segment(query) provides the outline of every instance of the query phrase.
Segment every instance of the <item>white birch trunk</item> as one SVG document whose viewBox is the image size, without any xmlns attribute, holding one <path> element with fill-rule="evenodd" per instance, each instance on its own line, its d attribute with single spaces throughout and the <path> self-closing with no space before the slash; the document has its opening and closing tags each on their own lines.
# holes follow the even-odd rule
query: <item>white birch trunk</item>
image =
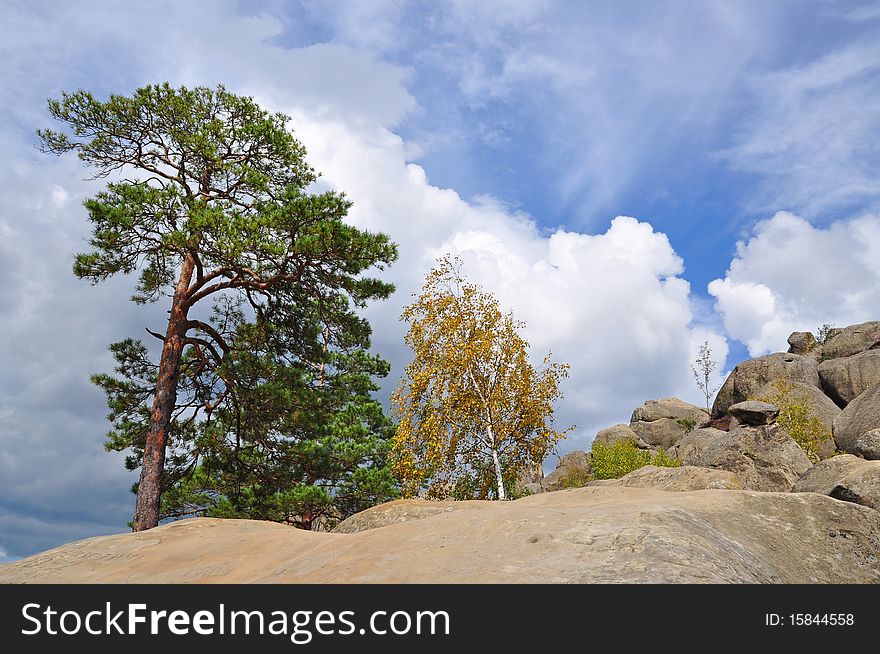
<svg viewBox="0 0 880 654">
<path fill-rule="evenodd" d="M 491 451 L 495 471 L 498 494 L 498 499 L 502 501 L 506 500 L 506 496 L 504 488 L 502 470 L 500 461 L 496 447 L 494 447 L 494 439 L 492 431 L 491 425 L 487 427 L 487 434 L 489 438 L 489 442 L 493 444 Z"/>
</svg>

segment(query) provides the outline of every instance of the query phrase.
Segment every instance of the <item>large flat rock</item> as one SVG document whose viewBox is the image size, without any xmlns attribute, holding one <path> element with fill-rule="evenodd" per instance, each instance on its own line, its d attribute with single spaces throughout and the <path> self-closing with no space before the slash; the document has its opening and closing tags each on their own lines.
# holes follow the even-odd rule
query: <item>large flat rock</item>
<svg viewBox="0 0 880 654">
<path fill-rule="evenodd" d="M 310 533 L 272 523 L 240 520 L 190 519 L 141 533 L 101 537 L 80 541 L 0 567 L 0 582 L 126 583 L 365 582 L 392 583 L 624 582 L 653 583 L 880 583 L 880 512 L 817 494 L 766 493 L 735 490 L 704 490 L 674 493 L 652 489 L 598 486 L 541 494 L 510 502 L 471 502 L 442 505 L 440 512 L 400 510 L 401 504 L 426 505 L 425 501 L 404 500 L 373 509 L 375 525 L 384 511 L 393 516 L 388 525 L 354 533 Z"/>
<path fill-rule="evenodd" d="M 735 473 L 725 470 L 705 468 L 695 466 L 663 467 L 648 465 L 631 472 L 618 479 L 603 480 L 590 482 L 591 485 L 617 486 L 647 488 L 679 492 L 705 489 L 744 490 L 744 484 Z"/>
</svg>

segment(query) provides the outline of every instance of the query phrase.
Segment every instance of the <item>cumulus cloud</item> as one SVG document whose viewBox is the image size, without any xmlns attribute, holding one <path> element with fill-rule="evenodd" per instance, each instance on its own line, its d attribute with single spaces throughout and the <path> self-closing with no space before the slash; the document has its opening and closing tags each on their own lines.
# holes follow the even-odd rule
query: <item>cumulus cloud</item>
<svg viewBox="0 0 880 654">
<path fill-rule="evenodd" d="M 354 202 L 351 219 L 365 228 L 386 231 L 400 245 L 401 259 L 388 273 L 399 289 L 391 301 L 374 306 L 368 311 L 374 325 L 376 348 L 391 359 L 396 377 L 408 361 L 409 353 L 401 346 L 405 326 L 396 319 L 440 254 L 457 253 L 465 262 L 464 274 L 490 291 L 526 325 L 526 331 L 536 363 L 551 349 L 556 359 L 573 364 L 559 418 L 562 425 L 577 424 L 579 428 L 564 448 L 586 447 L 598 428 L 627 419 L 633 408 L 648 398 L 677 394 L 697 402 L 699 397 L 688 367 L 701 343 L 710 339 L 717 359 L 723 364 L 727 351 L 726 339 L 710 328 L 694 325 L 689 284 L 681 276 L 684 265 L 665 235 L 633 217 L 616 217 L 602 234 L 586 234 L 563 229 L 542 231 L 530 216 L 515 212 L 489 197 L 467 202 L 453 190 L 432 186 L 420 166 L 407 162 L 404 141 L 382 128 L 354 131 L 341 122 L 314 121 L 299 113 L 294 121 L 315 165 L 325 172 L 325 182 L 346 192 Z"/>
<path fill-rule="evenodd" d="M 880 303 L 880 217 L 872 215 L 836 222 L 825 228 L 816 227 L 792 213 L 780 212 L 756 225 L 751 236 L 737 245 L 737 253 L 723 279 L 716 279 L 709 284 L 709 293 L 716 298 L 716 307 L 723 317 L 725 328 L 731 337 L 746 344 L 752 356 L 785 349 L 787 336 L 793 331 L 815 331 L 818 326 L 827 323 L 841 326 L 878 318 L 877 307 Z"/>
</svg>

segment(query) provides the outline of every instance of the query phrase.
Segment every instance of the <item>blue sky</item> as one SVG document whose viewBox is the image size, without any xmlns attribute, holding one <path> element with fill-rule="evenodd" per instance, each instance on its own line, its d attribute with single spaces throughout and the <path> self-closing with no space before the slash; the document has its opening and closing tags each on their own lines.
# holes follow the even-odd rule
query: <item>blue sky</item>
<svg viewBox="0 0 880 654">
<path fill-rule="evenodd" d="M 401 248 L 401 260 L 387 274 L 400 290 L 392 299 L 367 311 L 375 329 L 374 347 L 394 365 L 383 398 L 408 359 L 398 315 L 437 256 L 452 251 L 466 260 L 465 271 L 523 320 L 537 361 L 549 350 L 573 366 L 558 422 L 578 425 L 561 450 L 586 449 L 597 429 L 628 420 L 633 408 L 647 399 L 668 396 L 700 401 L 688 366 L 706 339 L 725 370 L 747 357 L 785 349 L 787 333 L 829 323 L 844 325 L 880 317 L 880 143 L 880 5 L 867 2 L 383 2 L 215 2 L 156 2 L 134 9 L 124 2 L 5 2 L 0 10 L 0 150 L 5 164 L 0 173 L 0 436 L 0 557 L 19 557 L 77 538 L 124 530 L 134 502 L 120 457 L 102 451 L 106 411 L 101 393 L 87 382 L 89 373 L 110 370 L 107 343 L 160 328 L 165 307 L 130 304 L 132 280 L 120 278 L 93 288 L 70 275 L 71 258 L 89 234 L 81 201 L 99 190 L 72 157 L 52 158 L 35 151 L 33 130 L 48 124 L 45 99 L 81 87 L 103 96 L 155 82 L 226 87 L 286 113 L 326 186 L 346 191 L 354 202 L 352 222 L 389 233 Z"/>
</svg>

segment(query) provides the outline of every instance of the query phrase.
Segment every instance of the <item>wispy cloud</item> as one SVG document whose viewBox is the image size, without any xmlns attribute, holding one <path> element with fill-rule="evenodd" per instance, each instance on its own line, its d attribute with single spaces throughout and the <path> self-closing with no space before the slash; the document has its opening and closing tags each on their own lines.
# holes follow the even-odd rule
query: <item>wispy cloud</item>
<svg viewBox="0 0 880 654">
<path fill-rule="evenodd" d="M 741 128 L 733 146 L 721 154 L 734 168 L 759 175 L 759 192 L 753 197 L 751 209 L 766 211 L 784 207 L 812 217 L 824 217 L 835 211 L 876 206 L 880 200 L 880 179 L 876 174 L 880 161 L 880 143 L 872 136 L 880 132 L 880 46 L 875 32 L 872 39 L 850 44 L 809 63 L 755 78 L 752 87 L 756 108 Z"/>
</svg>

